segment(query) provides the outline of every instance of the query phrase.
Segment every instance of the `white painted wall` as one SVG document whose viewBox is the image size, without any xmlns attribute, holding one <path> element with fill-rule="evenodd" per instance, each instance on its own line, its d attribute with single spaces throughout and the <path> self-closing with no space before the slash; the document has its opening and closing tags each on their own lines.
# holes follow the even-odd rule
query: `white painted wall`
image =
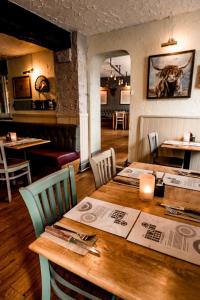
<svg viewBox="0 0 200 300">
<path fill-rule="evenodd" d="M 132 92 L 130 110 L 129 148 L 129 161 L 137 160 L 138 155 L 139 123 L 139 116 L 144 115 L 193 116 L 200 116 L 200 89 L 195 87 L 197 67 L 200 63 L 200 40 L 199 36 L 200 28 L 200 10 L 193 13 L 184 14 L 174 17 L 174 37 L 179 43 L 175 46 L 161 48 L 161 43 L 167 41 L 169 36 L 168 21 L 167 19 L 164 20 L 131 27 L 103 34 L 96 35 L 89 38 L 88 43 L 88 59 L 90 70 L 90 113 L 92 113 L 90 121 L 90 131 L 91 147 L 92 151 L 98 150 L 99 144 L 98 140 L 100 135 L 100 129 L 97 123 L 100 119 L 99 95 L 98 84 L 94 82 L 99 82 L 99 75 L 97 71 L 98 65 L 95 65 L 95 61 L 98 61 L 99 54 L 121 49 L 125 50 L 130 54 L 131 60 L 131 80 Z M 188 50 L 196 49 L 196 55 L 194 68 L 191 98 L 174 100 L 146 100 L 147 70 L 148 56 L 158 54 Z"/>
</svg>

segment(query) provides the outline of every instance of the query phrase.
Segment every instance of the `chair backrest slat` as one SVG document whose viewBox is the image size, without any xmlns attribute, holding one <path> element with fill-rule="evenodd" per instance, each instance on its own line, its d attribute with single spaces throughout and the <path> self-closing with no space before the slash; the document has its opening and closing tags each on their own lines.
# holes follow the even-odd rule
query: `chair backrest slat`
<svg viewBox="0 0 200 300">
<path fill-rule="evenodd" d="M 108 157 L 107 160 L 107 177 L 109 181 L 112 177 L 112 166 L 111 157 Z"/>
<path fill-rule="evenodd" d="M 63 203 L 62 198 L 63 200 L 62 196 L 61 187 L 61 182 L 63 181 L 56 183 L 56 194 L 58 205 L 59 212 L 58 210 L 58 212 L 60 216 L 63 214 L 64 214 L 64 210 Z"/>
<path fill-rule="evenodd" d="M 71 195 L 70 193 L 71 197 L 71 202 L 72 208 L 75 204 L 76 206 L 77 200 L 76 185 L 75 175 L 73 166 L 70 165 L 69 168 L 69 179 L 70 183 Z"/>
<path fill-rule="evenodd" d="M 71 201 L 70 197 L 69 193 L 70 194 L 68 191 L 69 187 L 69 183 L 70 184 L 66 178 L 63 182 L 63 187 L 64 197 L 63 201 L 64 200 L 65 209 L 68 210 L 70 209 L 70 201 Z"/>
<path fill-rule="evenodd" d="M 77 204 L 76 203 L 77 198 L 76 196 L 75 177 L 70 181 L 70 176 L 75 176 L 73 171 L 70 173 L 68 168 L 64 168 L 39 180 L 24 188 L 20 188 L 20 192 L 25 202 L 30 214 L 35 230 L 36 236 L 39 236 L 44 230 L 44 226 L 51 224 L 56 221 L 71 207 Z M 74 184 L 73 189 L 73 195 L 71 192 L 71 182 Z"/>
<path fill-rule="evenodd" d="M 46 220 L 47 218 L 47 223 L 52 223 L 53 219 L 52 213 L 50 208 L 49 201 L 47 195 L 47 190 L 44 190 L 40 195 L 41 201 L 43 208 L 43 209 L 45 216 Z"/>
<path fill-rule="evenodd" d="M 52 186 L 51 185 L 48 189 L 49 200 L 50 202 L 51 212 L 53 216 L 54 221 L 55 220 L 57 216 L 56 203 L 55 197 L 54 190 Z"/>
<path fill-rule="evenodd" d="M 115 153 L 113 148 L 109 148 L 111 149 L 105 151 L 90 158 L 90 163 L 94 176 L 95 179 L 95 183 L 97 188 L 106 183 L 110 180 L 112 179 L 112 177 L 116 175 L 116 168 L 115 157 Z"/>
</svg>

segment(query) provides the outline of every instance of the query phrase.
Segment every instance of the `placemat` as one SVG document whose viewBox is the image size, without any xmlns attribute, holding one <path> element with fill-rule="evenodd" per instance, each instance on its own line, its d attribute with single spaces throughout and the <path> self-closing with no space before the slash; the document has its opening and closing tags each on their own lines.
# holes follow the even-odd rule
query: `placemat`
<svg viewBox="0 0 200 300">
<path fill-rule="evenodd" d="M 71 219 L 90 226 L 122 237 L 126 238 L 137 218 L 140 212 L 141 211 L 135 209 L 126 207 L 89 197 L 86 197 L 78 204 L 63 216 L 70 219 Z M 123 198 L 122 201 L 123 204 Z"/>
<path fill-rule="evenodd" d="M 179 175 L 165 173 L 163 180 L 163 182 L 167 185 L 169 185 L 178 187 L 193 190 L 200 191 L 200 178 L 195 178 L 187 176 L 183 176 Z"/>
<path fill-rule="evenodd" d="M 141 212 L 141 213 L 136 222 L 127 239 L 129 241 L 146 247 L 169 255 L 195 264 L 200 265 L 200 227 L 190 225 L 174 221 L 164 218 L 153 215 L 147 213 Z"/>
</svg>

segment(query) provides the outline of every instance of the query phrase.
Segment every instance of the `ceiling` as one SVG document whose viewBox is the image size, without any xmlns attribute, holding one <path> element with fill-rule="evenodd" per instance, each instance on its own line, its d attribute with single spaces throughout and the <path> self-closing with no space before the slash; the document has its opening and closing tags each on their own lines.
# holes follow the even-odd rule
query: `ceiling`
<svg viewBox="0 0 200 300">
<path fill-rule="evenodd" d="M 105 32 L 108 32 L 133 25 L 144 23 L 165 18 L 172 14 L 175 15 L 200 9 L 200 0 L 143 0 L 79 0 L 10 0 L 10 1 L 23 7 L 59 26 L 67 30 L 76 30 L 88 36 Z M 18 56 L 36 52 L 43 50 L 44 48 L 38 46 L 0 33 L 0 57 Z M 121 73 L 130 75 L 130 56 L 123 56 L 112 58 L 112 65 L 121 65 Z M 103 65 L 101 71 L 101 77 L 108 76 L 110 75 L 110 65 L 108 59 Z"/>
<path fill-rule="evenodd" d="M 13 37 L 7 35 L 2 33 L 0 33 L 0 57 L 3 58 L 13 57 L 20 56 L 37 52 L 44 50 L 44 48 L 31 43 L 26 42 Z"/>
<path fill-rule="evenodd" d="M 200 0 L 122 0 L 47 0 L 11 0 L 10 2 L 15 3 L 33 12 L 47 20 L 69 31 L 72 30 L 76 30 L 87 36 L 110 31 L 156 20 L 160 20 L 167 17 L 172 14 L 175 15 L 200 9 Z"/>
</svg>

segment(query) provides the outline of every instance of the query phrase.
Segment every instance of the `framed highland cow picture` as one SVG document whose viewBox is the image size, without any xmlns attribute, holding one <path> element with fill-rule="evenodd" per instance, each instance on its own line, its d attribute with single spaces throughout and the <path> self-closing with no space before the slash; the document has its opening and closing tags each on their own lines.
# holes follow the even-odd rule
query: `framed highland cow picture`
<svg viewBox="0 0 200 300">
<path fill-rule="evenodd" d="M 180 98 L 189 98 L 191 95 L 191 91 L 193 72 L 194 61 L 195 53 L 195 49 L 187 51 L 149 56 L 148 61 L 148 69 L 147 92 L 147 99 L 157 99 Z"/>
</svg>

